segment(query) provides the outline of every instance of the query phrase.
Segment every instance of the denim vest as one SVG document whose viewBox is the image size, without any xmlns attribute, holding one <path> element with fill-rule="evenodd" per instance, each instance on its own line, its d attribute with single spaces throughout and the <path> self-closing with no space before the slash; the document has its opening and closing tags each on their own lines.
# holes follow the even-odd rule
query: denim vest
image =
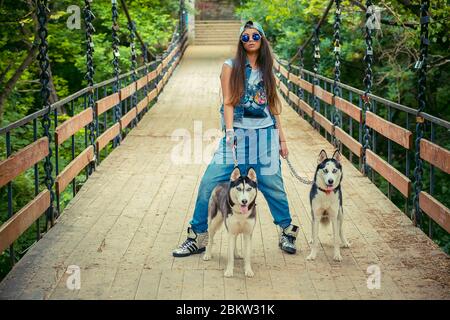
<svg viewBox="0 0 450 320">
<path fill-rule="evenodd" d="M 233 110 L 233 123 L 237 122 L 241 123 L 244 116 L 244 106 L 243 106 L 245 94 L 248 90 L 248 86 L 249 84 L 248 82 L 251 74 L 252 68 L 248 60 L 248 58 L 246 58 L 245 73 L 245 91 L 240 100 L 239 104 L 234 107 Z M 224 117 L 224 105 L 222 102 L 220 109 L 222 130 L 225 131 L 226 127 Z M 274 123 L 275 124 L 276 124 L 276 120 L 273 114 L 270 112 L 271 117 Z M 261 105 L 261 108 L 265 108 L 268 106 L 267 102 L 263 105 Z"/>
</svg>

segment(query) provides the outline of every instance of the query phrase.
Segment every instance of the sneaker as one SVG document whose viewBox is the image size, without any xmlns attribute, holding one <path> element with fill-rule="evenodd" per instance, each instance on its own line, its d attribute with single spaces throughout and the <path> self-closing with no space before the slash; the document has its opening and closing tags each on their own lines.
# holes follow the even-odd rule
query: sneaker
<svg viewBox="0 0 450 320">
<path fill-rule="evenodd" d="M 284 251 L 288 253 L 292 254 L 296 253 L 296 247 L 295 242 L 299 229 L 299 227 L 291 224 L 287 227 L 283 229 L 280 238 L 279 247 Z"/>
<path fill-rule="evenodd" d="M 178 247 L 172 253 L 174 257 L 185 257 L 193 254 L 197 254 L 205 251 L 208 239 L 208 232 L 200 233 L 195 233 L 189 226 L 187 232 L 188 234 L 187 239 Z"/>
</svg>

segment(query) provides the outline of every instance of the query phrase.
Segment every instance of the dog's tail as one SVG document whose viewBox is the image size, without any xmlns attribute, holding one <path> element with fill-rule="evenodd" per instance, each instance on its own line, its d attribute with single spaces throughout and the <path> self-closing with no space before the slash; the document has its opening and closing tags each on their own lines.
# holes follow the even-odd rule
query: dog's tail
<svg viewBox="0 0 450 320">
<path fill-rule="evenodd" d="M 324 213 L 321 217 L 320 222 L 322 224 L 325 226 L 329 224 L 330 223 L 330 219 L 328 213 Z"/>
</svg>

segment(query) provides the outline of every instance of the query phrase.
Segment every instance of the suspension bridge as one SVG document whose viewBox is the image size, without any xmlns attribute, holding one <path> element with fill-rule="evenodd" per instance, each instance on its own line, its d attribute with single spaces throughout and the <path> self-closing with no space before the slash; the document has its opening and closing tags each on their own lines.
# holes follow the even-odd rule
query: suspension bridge
<svg viewBox="0 0 450 320">
<path fill-rule="evenodd" d="M 314 49 L 314 71 L 304 69 L 301 62 L 305 46 L 299 50 L 299 65 L 276 58 L 274 66 L 279 92 L 283 99 L 282 123 L 288 143 L 291 163 L 308 178 L 314 174 L 317 155 L 321 149 L 332 151 L 337 145 L 344 153 L 343 166 L 344 228 L 352 247 L 342 250 L 343 262 L 333 262 L 332 228 L 320 231 L 320 250 L 314 262 L 306 261 L 311 234 L 308 193 L 310 189 L 296 180 L 282 159 L 282 170 L 293 219 L 300 227 L 297 255 L 286 255 L 277 247 L 278 231 L 272 222 L 268 205 L 262 197 L 258 198 L 258 219 L 253 238 L 253 278 L 244 277 L 242 260 L 237 260 L 234 278 L 223 278 L 228 243 L 224 234 L 218 233 L 212 261 L 203 261 L 200 254 L 180 259 L 172 257 L 171 250 L 183 240 L 195 203 L 199 183 L 209 161 L 192 154 L 190 163 L 173 163 L 171 153 L 179 142 L 173 139 L 174 131 L 181 128 L 204 144 L 218 143 L 221 133 L 206 138 L 196 130 L 195 123 L 201 123 L 201 132 L 219 128 L 219 75 L 223 61 L 234 54 L 236 45 L 216 45 L 201 37 L 199 43 L 189 44 L 183 1 L 180 1 L 180 23 L 165 53 L 148 63 L 148 52 L 143 47 L 144 65 L 138 68 L 134 51 L 131 71 L 97 84 L 93 84 L 91 11 L 87 0 L 86 18 L 88 77 L 88 87 L 52 105 L 47 103 L 42 110 L 0 129 L 0 133 L 6 140 L 7 158 L 0 162 L 0 186 L 6 186 L 10 200 L 15 177 L 29 169 L 34 169 L 36 197 L 23 208 L 15 208 L 8 202 L 9 219 L 0 227 L 0 251 L 8 250 L 14 257 L 14 242 L 41 216 L 46 216 L 47 226 L 45 233 L 38 232 L 34 244 L 0 283 L 0 298 L 5 299 L 450 299 L 450 259 L 430 238 L 432 230 L 427 234 L 419 226 L 426 218 L 450 231 L 450 210 L 433 197 L 433 190 L 422 190 L 420 183 L 423 164 L 450 174 L 450 152 L 441 146 L 435 137 L 439 130 L 450 130 L 450 123 L 426 113 L 423 104 L 416 110 L 371 94 L 371 46 L 370 29 L 366 36 L 367 71 L 364 91 L 340 83 L 338 71 L 332 80 L 319 74 L 318 34 L 320 23 L 311 38 Z M 26 147 L 11 153 L 11 135 L 21 127 L 36 128 L 38 119 L 43 122 L 45 136 L 37 137 Z M 43 88 L 47 85 L 44 72 L 48 61 L 46 41 L 44 35 L 40 48 L 43 72 Z M 85 149 L 75 151 L 73 136 L 81 130 L 85 131 Z M 385 139 L 388 151 L 387 160 L 374 148 L 376 139 Z M 57 152 L 64 146 L 72 149 L 72 159 L 63 163 Z M 46 29 L 44 1 L 38 1 L 42 35 Z M 374 175 L 379 175 L 389 184 L 386 194 L 374 183 Z M 407 156 L 401 169 L 393 163 L 394 150 Z M 60 124 L 55 120 L 62 107 L 71 111 L 69 118 Z M 403 195 L 405 205 L 401 209 L 390 200 L 394 192 Z M 391 116 L 393 111 L 406 113 L 406 123 L 395 123 Z M 334 32 L 336 68 L 339 72 L 339 33 Z M 45 167 L 44 188 L 38 186 L 38 168 L 41 164 Z M 80 189 L 75 188 L 76 176 L 85 175 L 86 181 Z M 130 22 L 130 39 L 136 40 L 136 26 Z M 113 24 L 117 24 L 118 9 L 113 0 Z M 62 194 L 74 196 L 62 209 Z M 422 41 L 421 58 L 426 59 L 426 41 Z M 426 31 L 427 19 L 422 18 L 422 28 Z M 73 112 L 76 105 L 84 106 L 80 112 Z M 371 279 L 379 275 L 379 287 Z M 332 2 L 338 13 L 340 1 Z M 379 111 L 388 109 L 387 119 Z M 426 8 L 422 7 L 422 16 L 427 17 Z M 113 43 L 113 53 L 118 50 L 117 43 Z M 427 132 L 425 125 L 436 131 Z M 228 27 L 236 28 L 232 21 Z M 424 68 L 421 80 L 426 76 Z"/>
</svg>

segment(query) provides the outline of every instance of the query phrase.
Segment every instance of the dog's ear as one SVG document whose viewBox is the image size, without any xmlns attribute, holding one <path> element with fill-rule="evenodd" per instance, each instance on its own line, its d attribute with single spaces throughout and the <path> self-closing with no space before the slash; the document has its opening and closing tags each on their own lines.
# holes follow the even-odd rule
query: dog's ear
<svg viewBox="0 0 450 320">
<path fill-rule="evenodd" d="M 338 162 L 342 161 L 341 160 L 341 155 L 339 151 L 340 150 L 335 150 L 335 151 L 332 157 L 334 159 Z"/>
<path fill-rule="evenodd" d="M 241 176 L 241 173 L 239 167 L 237 167 L 232 171 L 231 175 L 230 180 L 234 182 L 235 181 Z"/>
<path fill-rule="evenodd" d="M 255 182 L 257 182 L 257 177 L 256 172 L 253 167 L 251 167 L 248 169 L 247 176 L 248 178 Z"/>
<path fill-rule="evenodd" d="M 320 153 L 319 152 L 319 156 L 317 162 L 319 164 L 321 163 L 328 158 L 327 155 L 326 151 L 322 149 Z"/>
</svg>

